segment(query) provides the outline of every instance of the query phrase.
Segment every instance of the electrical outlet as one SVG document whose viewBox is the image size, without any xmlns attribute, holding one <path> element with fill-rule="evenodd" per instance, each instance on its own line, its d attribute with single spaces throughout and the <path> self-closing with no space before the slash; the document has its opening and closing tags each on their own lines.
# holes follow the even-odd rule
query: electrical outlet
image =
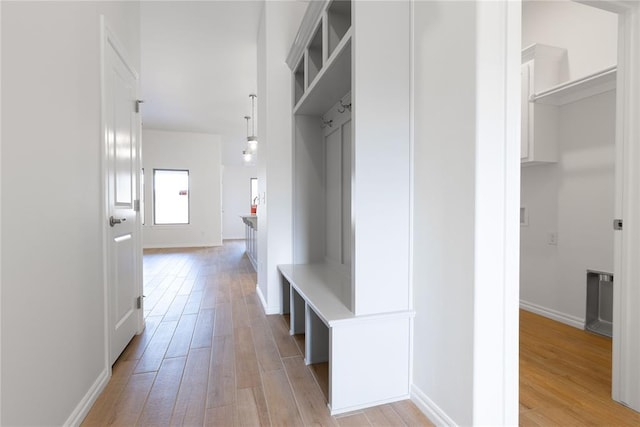
<svg viewBox="0 0 640 427">
<path fill-rule="evenodd" d="M 550 245 L 557 245 L 558 243 L 558 233 L 556 232 L 549 232 L 547 236 L 547 243 Z"/>
</svg>

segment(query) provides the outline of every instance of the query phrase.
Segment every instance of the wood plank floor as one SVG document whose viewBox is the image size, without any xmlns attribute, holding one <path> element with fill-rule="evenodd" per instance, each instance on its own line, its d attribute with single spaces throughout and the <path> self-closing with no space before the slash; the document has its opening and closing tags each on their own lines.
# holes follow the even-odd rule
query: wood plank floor
<svg viewBox="0 0 640 427">
<path fill-rule="evenodd" d="M 586 332 L 522 310 L 520 316 L 520 425 L 528 426 L 640 426 L 640 414 L 611 400 L 611 339 Z"/>
<path fill-rule="evenodd" d="M 146 330 L 134 338 L 114 366 L 112 379 L 83 422 L 84 426 L 110 425 L 129 426 L 234 426 L 328 425 L 337 426 L 407 426 L 432 425 L 411 401 L 404 401 L 334 417 L 329 415 L 325 400 L 327 365 L 309 367 L 304 365 L 302 353 L 304 339 L 289 336 L 284 316 L 265 316 L 255 291 L 256 275 L 244 253 L 244 241 L 226 241 L 223 247 L 190 249 L 144 251 L 144 277 Z"/>
<path fill-rule="evenodd" d="M 335 417 L 329 416 L 325 399 L 327 391 L 327 365 L 305 366 L 303 360 L 304 336 L 289 337 L 286 318 L 282 316 L 265 316 L 255 291 L 256 275 L 244 253 L 244 242 L 231 241 L 217 248 L 146 251 L 144 259 L 146 329 L 143 334 L 134 338 L 114 366 L 112 379 L 85 419 L 83 425 L 222 426 L 294 425 L 375 426 L 432 425 L 413 403 L 405 401 Z M 611 340 L 576 329 L 522 310 L 520 333 L 520 424 L 524 426 L 640 426 L 640 414 L 614 402 L 610 399 L 611 379 Z"/>
</svg>

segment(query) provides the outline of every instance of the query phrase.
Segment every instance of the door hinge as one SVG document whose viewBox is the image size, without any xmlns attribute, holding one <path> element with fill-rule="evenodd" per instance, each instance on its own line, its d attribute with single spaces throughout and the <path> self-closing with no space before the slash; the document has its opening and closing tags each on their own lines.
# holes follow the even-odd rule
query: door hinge
<svg viewBox="0 0 640 427">
<path fill-rule="evenodd" d="M 136 307 L 137 309 L 141 309 L 142 307 L 142 301 L 143 297 L 142 296 L 138 296 L 136 300 Z"/>
<path fill-rule="evenodd" d="M 140 201 L 141 200 L 137 199 L 135 201 L 134 199 L 133 210 L 136 212 L 140 212 Z"/>
<path fill-rule="evenodd" d="M 616 230 L 622 230 L 623 228 L 623 220 L 621 219 L 614 219 L 613 222 L 613 229 Z"/>
<path fill-rule="evenodd" d="M 140 113 L 140 104 L 144 103 L 144 100 L 136 100 L 135 103 L 135 111 L 136 113 Z"/>
</svg>

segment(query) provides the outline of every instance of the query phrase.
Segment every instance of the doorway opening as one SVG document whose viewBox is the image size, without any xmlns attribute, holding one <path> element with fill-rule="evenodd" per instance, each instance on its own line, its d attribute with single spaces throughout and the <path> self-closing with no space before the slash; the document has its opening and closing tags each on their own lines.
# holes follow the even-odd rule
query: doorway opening
<svg viewBox="0 0 640 427">
<path fill-rule="evenodd" d="M 582 330 L 585 326 L 588 270 L 615 276 L 620 267 L 619 237 L 612 226 L 622 195 L 623 172 L 620 160 L 621 144 L 620 92 L 616 87 L 619 56 L 618 38 L 623 32 L 618 13 L 575 2 L 524 1 L 522 7 L 523 74 L 523 132 L 521 182 L 521 206 L 525 207 L 526 221 L 521 221 L 521 264 L 520 289 L 522 313 L 520 373 L 521 417 L 540 417 L 541 396 L 553 401 L 555 391 L 566 385 L 565 394 L 579 400 L 590 395 L 590 389 L 598 386 L 607 404 L 611 403 L 612 387 L 616 387 L 616 365 L 610 339 L 591 336 L 532 316 L 529 311 Z M 568 358 L 558 342 L 575 341 L 574 332 L 581 333 L 586 347 L 572 348 L 574 358 Z M 532 337 L 530 325 L 537 322 L 550 330 Z M 530 369 L 536 356 L 543 356 L 538 362 L 549 369 L 534 371 Z M 556 385 L 536 390 L 536 380 Z M 615 403 L 609 410 L 624 413 L 629 410 Z M 557 411 L 556 415 L 571 412 L 571 402 L 566 400 L 565 411 Z M 581 384 L 581 388 L 572 388 L 561 380 L 570 378 L 573 385 Z M 561 332 L 566 338 L 553 344 L 553 337 Z M 568 374 L 576 366 L 582 370 Z M 630 411 L 627 415 L 634 417 L 637 413 Z M 601 366 L 605 371 L 594 374 Z M 538 345 L 529 345 L 539 339 Z"/>
</svg>

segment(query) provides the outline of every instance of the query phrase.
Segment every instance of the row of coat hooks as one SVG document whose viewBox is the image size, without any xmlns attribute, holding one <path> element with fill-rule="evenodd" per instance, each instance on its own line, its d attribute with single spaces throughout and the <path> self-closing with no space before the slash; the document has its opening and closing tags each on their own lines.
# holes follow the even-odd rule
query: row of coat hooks
<svg viewBox="0 0 640 427">
<path fill-rule="evenodd" d="M 347 110 L 350 112 L 352 111 L 352 103 L 346 104 L 343 103 L 342 98 L 339 102 L 340 106 L 337 109 L 338 112 L 342 114 L 343 113 Z M 332 127 L 333 125 L 333 119 L 327 120 L 323 117 L 322 118 L 322 123 L 321 128 Z"/>
<path fill-rule="evenodd" d="M 340 102 L 340 107 L 338 107 L 337 111 L 342 114 L 343 113 L 347 110 L 349 110 L 350 113 L 352 109 L 352 103 L 346 104 L 345 105 L 341 99 Z"/>
<path fill-rule="evenodd" d="M 322 119 L 322 123 L 321 128 L 323 129 L 327 127 L 332 127 L 333 123 L 333 121 L 332 119 L 328 120 L 324 119 L 324 116 Z"/>
</svg>

